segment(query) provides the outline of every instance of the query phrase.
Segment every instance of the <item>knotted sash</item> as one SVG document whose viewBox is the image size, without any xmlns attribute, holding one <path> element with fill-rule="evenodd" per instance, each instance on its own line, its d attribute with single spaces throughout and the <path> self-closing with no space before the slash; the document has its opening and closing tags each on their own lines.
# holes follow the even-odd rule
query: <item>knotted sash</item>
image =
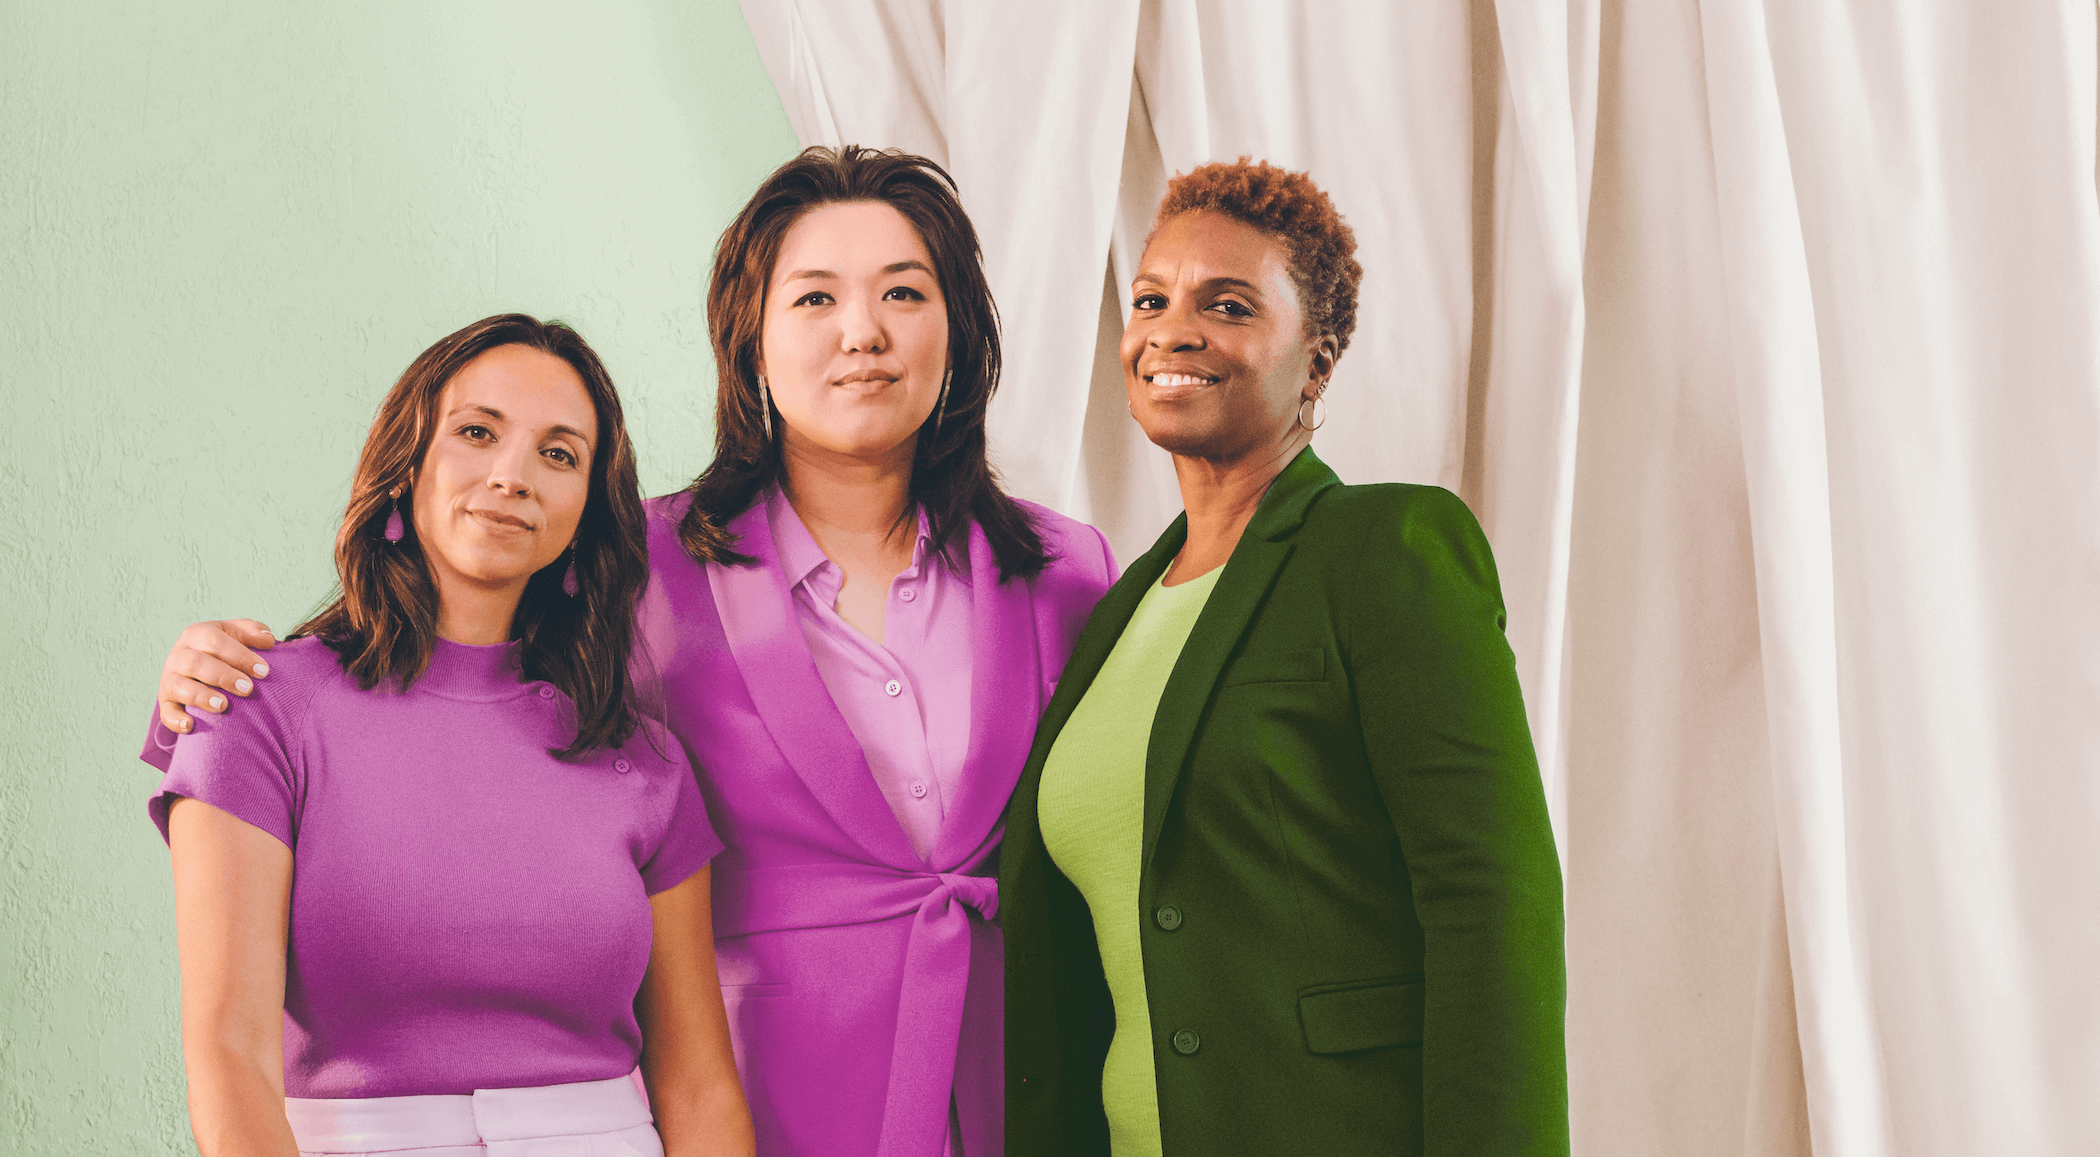
<svg viewBox="0 0 2100 1157">
<path fill-rule="evenodd" d="M 876 1157 L 917 1157 L 940 1152 L 947 1125 L 972 954 L 971 912 L 988 921 L 998 913 L 996 877 L 898 869 L 875 864 L 838 862 L 724 872 L 715 878 L 714 932 L 719 936 L 864 924 L 911 916 L 885 1104 Z"/>
</svg>

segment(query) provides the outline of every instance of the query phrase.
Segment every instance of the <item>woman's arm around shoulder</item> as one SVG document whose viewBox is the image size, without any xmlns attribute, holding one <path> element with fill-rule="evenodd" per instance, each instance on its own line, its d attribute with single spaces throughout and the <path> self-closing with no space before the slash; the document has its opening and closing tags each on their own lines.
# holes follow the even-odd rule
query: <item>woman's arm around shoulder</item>
<svg viewBox="0 0 2100 1157">
<path fill-rule="evenodd" d="M 169 795 L 197 797 L 291 843 L 297 783 L 310 714 L 331 690 L 355 685 L 342 671 L 335 652 L 319 639 L 303 638 L 279 644 L 272 653 L 273 675 L 267 686 L 253 686 L 244 693 L 252 700 L 236 711 L 207 712 L 183 719 L 185 730 L 171 731 L 158 716 L 150 723 L 140 759 L 166 773 L 155 798 L 152 815 L 164 830 Z"/>
<path fill-rule="evenodd" d="M 220 809 L 194 799 L 177 799 L 168 814 L 180 965 L 182 1040 L 192 1131 L 202 1157 L 295 1157 L 298 1151 L 283 1108 L 282 1019 L 292 866 L 292 851 L 275 836 Z"/>
<path fill-rule="evenodd" d="M 189 709 L 217 714 L 226 711 L 232 696 L 247 696 L 253 692 L 254 681 L 268 676 L 269 664 L 256 652 L 273 648 L 277 639 L 267 626 L 252 619 L 200 621 L 184 628 L 164 662 L 157 691 L 159 726 L 170 733 L 188 733 L 193 727 Z"/>
<path fill-rule="evenodd" d="M 710 868 L 704 867 L 680 883 L 651 897 L 653 936 L 650 961 L 635 1008 L 643 1037 L 641 1069 L 667 1157 L 730 1156 L 747 1157 L 755 1153 L 754 1133 L 734 1061 L 716 967 L 710 909 Z"/>
<path fill-rule="evenodd" d="M 1569 1145 L 1564 1035 L 1565 965 L 1560 867 L 1511 651 L 1504 636 L 1504 610 L 1491 550 L 1471 512 L 1457 496 L 1434 486 L 1348 487 L 1336 511 L 1362 527 L 1354 559 L 1341 558 L 1336 597 L 1343 607 L 1341 644 L 1355 690 L 1365 750 L 1408 867 L 1425 946 L 1424 1101 L 1427 1152 L 1499 1155 L 1566 1154 Z"/>
</svg>

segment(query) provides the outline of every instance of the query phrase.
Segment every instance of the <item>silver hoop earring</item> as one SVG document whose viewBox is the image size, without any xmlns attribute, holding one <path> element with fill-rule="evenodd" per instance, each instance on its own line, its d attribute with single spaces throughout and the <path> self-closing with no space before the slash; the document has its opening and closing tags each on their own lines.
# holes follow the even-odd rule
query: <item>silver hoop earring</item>
<svg viewBox="0 0 2100 1157">
<path fill-rule="evenodd" d="M 1302 399 L 1297 414 L 1297 425 L 1309 433 L 1317 430 L 1324 424 L 1325 416 L 1324 398 L 1317 394 L 1312 398 Z M 1313 417 L 1309 422 L 1305 412 L 1308 405 L 1313 406 Z"/>
<path fill-rule="evenodd" d="M 933 437 L 937 442 L 944 415 L 946 398 L 952 376 L 952 366 L 944 372 L 944 376 L 933 424 Z"/>
<path fill-rule="evenodd" d="M 761 396 L 761 405 L 762 425 L 766 439 L 770 442 L 773 436 L 769 390 L 766 378 L 763 374 L 758 374 L 757 378 Z"/>
</svg>

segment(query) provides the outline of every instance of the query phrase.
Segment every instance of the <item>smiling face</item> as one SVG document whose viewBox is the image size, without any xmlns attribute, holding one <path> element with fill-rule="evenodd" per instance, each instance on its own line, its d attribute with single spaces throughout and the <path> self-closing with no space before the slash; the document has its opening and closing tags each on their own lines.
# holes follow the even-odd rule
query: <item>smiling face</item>
<svg viewBox="0 0 2100 1157">
<path fill-rule="evenodd" d="M 925 242 L 902 214 L 881 201 L 823 204 L 807 212 L 787 230 L 767 286 L 758 362 L 785 428 L 777 433 L 789 453 L 872 460 L 911 459 L 918 431 L 934 410 L 947 364 L 948 328 L 946 308 Z"/>
<path fill-rule="evenodd" d="M 1332 335 L 1308 335 L 1281 239 L 1221 213 L 1194 210 L 1160 224 L 1147 246 L 1133 288 L 1134 301 L 1120 347 L 1131 411 L 1151 441 L 1179 456 L 1225 464 L 1296 451 L 1310 438 L 1296 423 L 1300 401 L 1313 396 L 1332 371 L 1336 347 Z"/>
<path fill-rule="evenodd" d="M 532 574 L 556 560 L 573 540 L 589 495 L 592 455 L 597 443 L 597 414 L 580 376 L 564 359 L 523 345 L 503 345 L 476 356 L 441 389 L 435 409 L 435 428 L 411 483 L 414 528 L 440 594 L 466 589 L 521 592 Z"/>
</svg>

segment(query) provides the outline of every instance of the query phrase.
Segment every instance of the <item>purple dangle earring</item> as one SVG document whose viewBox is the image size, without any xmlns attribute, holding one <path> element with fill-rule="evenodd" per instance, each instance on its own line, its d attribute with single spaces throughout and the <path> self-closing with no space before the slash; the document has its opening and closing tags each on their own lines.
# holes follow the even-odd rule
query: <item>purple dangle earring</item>
<svg viewBox="0 0 2100 1157">
<path fill-rule="evenodd" d="M 573 545 L 570 549 L 570 560 L 562 581 L 562 589 L 566 595 L 573 598 L 579 594 L 580 586 L 576 571 Z"/>
<path fill-rule="evenodd" d="M 391 510 L 383 532 L 383 538 L 390 543 L 399 543 L 405 537 L 405 527 L 399 507 L 399 491 L 392 496 Z"/>
</svg>

